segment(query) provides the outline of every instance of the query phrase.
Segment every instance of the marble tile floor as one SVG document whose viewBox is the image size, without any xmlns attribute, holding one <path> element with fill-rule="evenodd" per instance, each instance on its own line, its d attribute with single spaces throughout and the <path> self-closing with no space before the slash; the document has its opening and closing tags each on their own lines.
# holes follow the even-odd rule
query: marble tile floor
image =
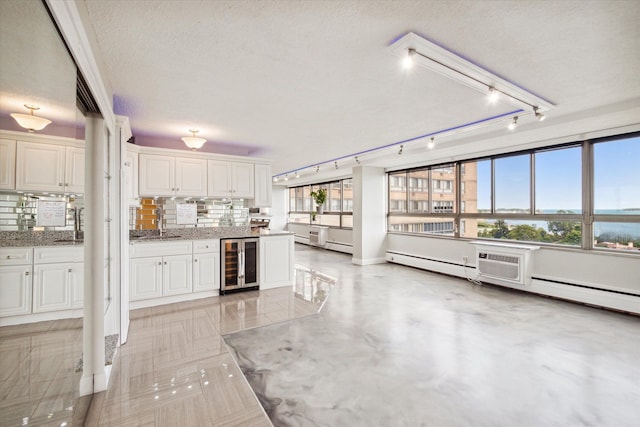
<svg viewBox="0 0 640 427">
<path fill-rule="evenodd" d="M 361 267 L 352 265 L 350 256 L 296 244 L 296 263 L 314 268 L 300 274 L 312 283 L 336 281 L 320 313 L 313 315 L 323 303 L 322 286 L 295 293 L 288 289 L 251 292 L 133 311 L 128 343 L 118 353 L 108 391 L 94 395 L 91 414 L 85 425 L 124 426 L 439 426 L 637 426 L 640 396 L 640 318 L 490 286 L 478 286 L 458 279 L 391 264 Z"/>
<path fill-rule="evenodd" d="M 80 398 L 78 393 L 81 373 L 75 369 L 82 353 L 82 318 L 33 323 L 0 328 L 0 426 L 19 426 L 23 425 L 52 426 L 71 425 L 80 423 L 86 413 L 89 397 Z"/>
<path fill-rule="evenodd" d="M 227 343 L 275 426 L 560 426 L 638 427 L 640 423 L 640 318 L 492 286 L 474 285 L 466 281 L 391 264 L 362 267 L 352 266 L 348 256 L 297 246 L 296 260 L 337 278 L 337 284 L 319 315 L 224 336 Z"/>
<path fill-rule="evenodd" d="M 301 266 L 297 270 L 297 281 L 295 287 L 237 293 L 189 302 L 171 304 L 132 311 L 128 342 L 121 347 L 116 358 L 108 390 L 94 395 L 91 411 L 84 425 L 116 426 L 271 426 L 269 420 L 225 345 L 222 334 L 286 321 L 316 314 L 329 293 L 330 279 Z"/>
</svg>

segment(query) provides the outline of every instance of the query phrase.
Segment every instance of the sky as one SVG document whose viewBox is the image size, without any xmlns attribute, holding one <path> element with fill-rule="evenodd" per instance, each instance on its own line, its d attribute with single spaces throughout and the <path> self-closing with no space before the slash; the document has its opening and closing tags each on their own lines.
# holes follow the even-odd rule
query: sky
<svg viewBox="0 0 640 427">
<path fill-rule="evenodd" d="M 594 144 L 594 172 L 595 198 L 594 202 L 596 213 L 600 210 L 640 208 L 640 137 Z M 536 209 L 553 210 L 564 209 L 579 212 L 581 208 L 581 147 L 541 152 L 535 154 L 536 200 Z M 496 159 L 496 208 L 527 208 L 529 204 L 529 155 L 523 155 Z M 490 209 L 490 161 L 478 162 L 478 209 Z"/>
</svg>

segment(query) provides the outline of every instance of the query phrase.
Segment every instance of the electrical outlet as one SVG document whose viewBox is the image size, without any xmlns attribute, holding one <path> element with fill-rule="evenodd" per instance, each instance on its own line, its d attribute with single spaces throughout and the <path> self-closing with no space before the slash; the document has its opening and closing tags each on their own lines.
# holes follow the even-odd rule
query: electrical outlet
<svg viewBox="0 0 640 427">
<path fill-rule="evenodd" d="M 462 257 L 464 264 L 468 263 L 468 257 L 466 256 L 464 256 Z"/>
</svg>

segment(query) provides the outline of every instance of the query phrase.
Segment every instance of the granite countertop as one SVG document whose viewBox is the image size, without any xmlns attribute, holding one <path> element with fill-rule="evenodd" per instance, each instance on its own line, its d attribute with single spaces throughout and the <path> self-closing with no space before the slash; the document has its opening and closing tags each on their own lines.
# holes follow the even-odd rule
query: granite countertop
<svg viewBox="0 0 640 427">
<path fill-rule="evenodd" d="M 32 247 L 55 246 L 67 246 L 82 247 L 84 242 L 81 240 L 72 241 L 68 240 L 61 241 L 44 239 L 24 239 L 20 240 L 2 240 L 0 243 L 0 247 L 6 248 L 7 247 Z"/>
</svg>

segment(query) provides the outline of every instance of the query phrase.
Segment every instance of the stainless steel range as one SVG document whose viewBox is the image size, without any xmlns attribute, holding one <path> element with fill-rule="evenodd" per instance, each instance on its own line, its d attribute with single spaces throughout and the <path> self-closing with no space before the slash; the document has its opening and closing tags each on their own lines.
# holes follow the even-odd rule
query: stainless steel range
<svg viewBox="0 0 640 427">
<path fill-rule="evenodd" d="M 259 283 L 259 238 L 235 238 L 233 239 L 221 239 L 221 281 L 220 294 L 223 295 L 228 292 L 243 290 L 249 290 L 258 289 Z"/>
</svg>

